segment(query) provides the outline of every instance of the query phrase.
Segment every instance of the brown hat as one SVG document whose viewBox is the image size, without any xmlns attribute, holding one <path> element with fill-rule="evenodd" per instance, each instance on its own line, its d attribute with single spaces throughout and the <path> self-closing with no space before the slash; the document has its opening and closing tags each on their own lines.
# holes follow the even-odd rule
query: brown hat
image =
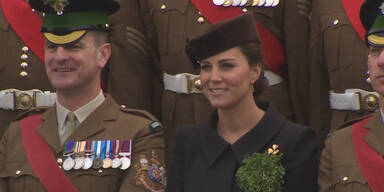
<svg viewBox="0 0 384 192">
<path fill-rule="evenodd" d="M 226 20 L 219 22 L 214 25 L 204 33 L 200 35 L 187 39 L 186 52 L 190 59 L 193 64 L 197 67 L 200 61 L 214 55 L 236 46 L 250 42 L 256 42 L 260 43 L 260 41 L 255 23 L 254 16 L 250 13 L 246 13 L 231 19 Z"/>
</svg>

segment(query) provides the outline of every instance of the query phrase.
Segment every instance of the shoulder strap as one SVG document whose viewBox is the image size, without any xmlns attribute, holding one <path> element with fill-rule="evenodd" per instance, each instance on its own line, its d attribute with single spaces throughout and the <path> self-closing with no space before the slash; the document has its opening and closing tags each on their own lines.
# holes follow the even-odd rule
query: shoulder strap
<svg viewBox="0 0 384 192">
<path fill-rule="evenodd" d="M 364 126 L 370 118 L 366 119 L 357 123 L 352 126 L 352 137 L 357 158 L 358 161 L 363 174 L 367 181 L 371 189 L 375 192 L 379 192 L 384 191 L 384 185 L 382 181 L 382 173 L 384 173 L 384 163 L 383 158 L 380 154 L 367 144 L 364 140 L 365 135 L 370 131 Z"/>
<path fill-rule="evenodd" d="M 342 0 L 343 6 L 348 17 L 351 23 L 355 30 L 358 34 L 362 40 L 364 43 L 365 41 L 365 35 L 366 31 L 362 24 L 360 20 L 359 12 L 360 8 L 364 1 L 365 0 Z"/>
<path fill-rule="evenodd" d="M 44 38 L 40 31 L 40 27 L 42 23 L 41 19 L 34 13 L 27 3 L 23 0 L 0 0 L 1 7 L 5 17 L 12 27 L 21 40 L 25 43 L 42 62 L 44 62 Z"/>
<path fill-rule="evenodd" d="M 20 123 L 22 139 L 26 153 L 28 159 L 32 168 L 39 179 L 47 191 L 64 192 L 77 192 L 77 189 L 76 189 L 58 166 L 50 148 L 47 143 L 43 140 L 36 130 L 38 126 L 42 123 L 42 118 L 41 120 L 40 114 L 24 118 Z"/>
<path fill-rule="evenodd" d="M 265 64 L 267 68 L 275 73 L 280 75 L 282 74 L 281 67 L 286 64 L 285 52 L 282 45 L 276 37 L 274 36 L 267 30 L 256 21 L 256 27 L 257 27 L 263 51 Z M 233 7 L 226 7 L 218 6 L 214 5 L 211 0 L 191 0 L 194 5 L 200 12 L 204 17 L 206 17 L 209 22 L 214 24 L 222 20 L 232 18 L 237 16 L 243 13 L 241 8 Z"/>
</svg>

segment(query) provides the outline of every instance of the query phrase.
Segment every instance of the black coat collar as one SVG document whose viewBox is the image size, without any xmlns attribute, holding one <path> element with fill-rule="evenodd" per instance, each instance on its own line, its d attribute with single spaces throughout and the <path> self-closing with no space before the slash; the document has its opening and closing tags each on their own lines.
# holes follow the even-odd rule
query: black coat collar
<svg viewBox="0 0 384 192">
<path fill-rule="evenodd" d="M 231 148 L 235 155 L 238 162 L 241 163 L 245 155 L 254 153 L 255 152 L 263 152 L 259 150 L 261 150 L 271 146 L 265 146 L 270 142 L 283 126 L 286 122 L 286 118 L 279 114 L 279 113 L 271 104 L 267 103 L 258 103 L 259 107 L 266 112 L 258 124 L 252 129 L 233 144 L 232 145 L 225 141 L 222 137 L 217 134 L 216 127 L 218 119 L 218 115 L 216 109 L 213 113 L 208 121 L 202 124 L 201 137 L 201 149 L 204 151 L 210 167 L 214 163 L 227 148 Z"/>
</svg>

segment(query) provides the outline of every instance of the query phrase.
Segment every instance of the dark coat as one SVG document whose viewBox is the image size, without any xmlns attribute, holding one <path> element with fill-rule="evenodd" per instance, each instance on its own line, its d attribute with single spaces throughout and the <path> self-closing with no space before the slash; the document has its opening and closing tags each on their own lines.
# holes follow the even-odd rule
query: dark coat
<svg viewBox="0 0 384 192">
<path fill-rule="evenodd" d="M 278 113 L 276 109 L 271 106 L 266 105 L 266 112 L 264 116 L 255 127 L 232 145 L 228 143 L 221 137 L 217 134 L 216 127 L 218 118 L 216 111 L 209 121 L 204 123 L 192 126 L 188 126 L 178 129 L 172 161 L 169 171 L 168 184 L 168 192 L 186 192 L 190 191 L 209 192 L 215 191 L 226 192 L 230 192 L 241 191 L 236 183 L 235 174 L 245 155 L 255 153 L 253 152 L 263 153 L 274 144 L 279 145 L 280 152 L 283 153 L 281 162 L 285 169 L 286 175 L 284 182 L 284 191 L 305 192 L 317 191 L 317 185 L 316 181 L 317 175 L 317 142 L 315 133 L 312 129 L 293 123 Z"/>
</svg>

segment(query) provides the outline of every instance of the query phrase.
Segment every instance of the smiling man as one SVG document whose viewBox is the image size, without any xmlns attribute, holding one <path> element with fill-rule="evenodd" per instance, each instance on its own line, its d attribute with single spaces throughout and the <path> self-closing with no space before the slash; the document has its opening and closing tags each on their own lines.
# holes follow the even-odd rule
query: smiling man
<svg viewBox="0 0 384 192">
<path fill-rule="evenodd" d="M 38 192 L 47 191 L 64 192 L 79 191 L 83 192 L 90 191 L 94 192 L 105 191 L 163 191 L 166 181 L 164 163 L 164 149 L 162 127 L 149 113 L 120 106 L 114 100 L 110 95 L 102 93 L 100 86 L 100 74 L 111 56 L 111 46 L 108 40 L 109 31 L 108 16 L 113 13 L 119 8 L 119 4 L 114 0 L 29 0 L 31 7 L 45 13 L 41 30 L 45 38 L 45 69 L 52 86 L 56 89 L 57 97 L 56 106 L 45 109 L 34 109 L 12 124 L 5 133 L 0 144 L 0 191 L 25 191 Z"/>
</svg>

